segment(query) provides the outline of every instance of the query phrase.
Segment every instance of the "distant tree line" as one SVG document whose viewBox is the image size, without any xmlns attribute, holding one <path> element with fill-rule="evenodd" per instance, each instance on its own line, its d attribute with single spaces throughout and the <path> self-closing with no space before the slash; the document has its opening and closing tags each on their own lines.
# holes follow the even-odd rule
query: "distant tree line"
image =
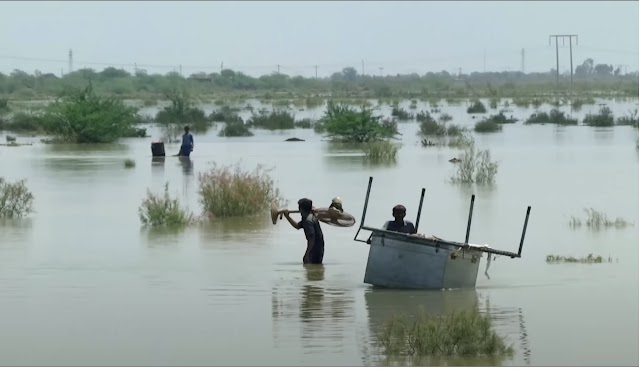
<svg viewBox="0 0 640 378">
<path fill-rule="evenodd" d="M 131 72 L 113 67 L 108 67 L 99 72 L 89 68 L 80 69 L 60 77 L 53 74 L 36 71 L 32 74 L 17 69 L 9 74 L 0 73 L 0 97 L 16 99 L 33 99 L 59 96 L 67 88 L 83 88 L 88 81 L 92 82 L 96 92 L 126 98 L 159 97 L 175 88 L 180 87 L 195 94 L 218 95 L 230 92 L 260 92 L 276 95 L 281 94 L 300 95 L 331 93 L 335 95 L 381 97 L 404 96 L 408 95 L 425 97 L 438 96 L 442 97 L 483 96 L 513 96 L 544 92 L 549 93 L 557 92 L 555 71 L 532 73 L 514 72 L 476 72 L 454 76 L 447 71 L 384 76 L 362 75 L 354 67 L 347 67 L 326 78 L 309 78 L 301 76 L 291 76 L 276 72 L 256 78 L 228 68 L 214 73 L 200 72 L 184 77 L 175 72 L 164 74 L 149 74 L 141 68 Z M 574 83 L 570 91 L 611 91 L 630 96 L 638 96 L 638 72 L 622 73 L 620 69 L 607 64 L 597 64 L 590 58 L 575 67 Z M 569 88 L 568 80 L 562 80 L 560 91 L 565 91 Z"/>
</svg>

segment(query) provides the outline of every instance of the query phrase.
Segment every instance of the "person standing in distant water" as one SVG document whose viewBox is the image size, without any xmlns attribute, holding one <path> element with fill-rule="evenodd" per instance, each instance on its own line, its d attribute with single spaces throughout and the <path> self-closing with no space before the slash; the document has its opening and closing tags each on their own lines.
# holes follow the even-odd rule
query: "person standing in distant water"
<svg viewBox="0 0 640 378">
<path fill-rule="evenodd" d="M 324 242 L 323 233 L 321 229 L 320 224 L 317 218 L 313 213 L 313 209 L 312 200 L 305 198 L 303 198 L 298 201 L 298 206 L 302 216 L 301 222 L 296 222 L 290 217 L 289 213 L 286 209 L 283 214 L 294 228 L 298 230 L 302 228 L 304 231 L 307 242 L 307 246 L 303 260 L 303 264 L 322 264 L 324 253 Z"/>
<path fill-rule="evenodd" d="M 192 134 L 189 133 L 189 127 L 185 125 L 184 130 L 185 132 L 182 137 L 182 142 L 180 150 L 178 156 L 189 157 L 191 152 L 193 151 L 194 146 L 194 142 Z"/>
</svg>

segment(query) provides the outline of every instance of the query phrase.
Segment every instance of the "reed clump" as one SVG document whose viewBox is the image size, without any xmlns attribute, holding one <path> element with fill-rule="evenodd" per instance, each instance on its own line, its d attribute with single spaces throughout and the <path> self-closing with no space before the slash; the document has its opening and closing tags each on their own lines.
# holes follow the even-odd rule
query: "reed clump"
<svg viewBox="0 0 640 378">
<path fill-rule="evenodd" d="M 221 166 L 214 165 L 209 171 L 199 174 L 199 185 L 198 190 L 199 198 L 205 216 L 209 218 L 223 218 L 243 216 L 252 216 L 265 213 L 274 201 L 278 204 L 283 202 L 279 189 L 275 187 L 275 182 L 270 176 L 268 170 L 260 166 L 251 171 L 244 170 L 239 165 Z"/>
<path fill-rule="evenodd" d="M 386 320 L 377 336 L 377 340 L 385 356 L 413 356 L 417 357 L 426 356 L 464 356 L 468 357 L 483 356 L 509 356 L 513 355 L 513 349 L 492 328 L 492 322 L 488 316 L 477 311 L 460 312 L 442 316 L 433 316 L 423 311 L 413 315 L 394 315 Z"/>
</svg>

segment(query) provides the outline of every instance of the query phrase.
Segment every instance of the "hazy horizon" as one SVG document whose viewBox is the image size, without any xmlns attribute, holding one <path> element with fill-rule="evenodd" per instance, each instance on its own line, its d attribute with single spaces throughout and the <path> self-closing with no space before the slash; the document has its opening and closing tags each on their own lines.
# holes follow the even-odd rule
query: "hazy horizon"
<svg viewBox="0 0 640 378">
<path fill-rule="evenodd" d="M 363 59 L 365 74 L 423 73 L 444 70 L 451 72 L 520 71 L 522 64 L 522 48 L 525 53 L 524 72 L 544 72 L 556 67 L 555 44 L 549 45 L 549 34 L 578 34 L 578 44 L 573 46 L 573 68 L 588 58 L 630 71 L 638 70 L 638 1 L 614 2 L 513 2 L 4 2 L 0 3 L 0 72 L 7 73 L 17 69 L 32 73 L 36 70 L 58 74 L 68 71 L 68 51 L 73 49 L 73 69 L 92 68 L 99 71 L 110 65 L 132 71 L 136 67 L 154 73 L 164 73 L 181 68 L 184 75 L 200 72 L 218 72 L 221 66 L 256 76 L 273 72 L 280 64 L 280 72 L 290 75 L 314 76 L 316 64 L 319 76 L 326 76 L 350 65 L 361 72 Z M 569 39 L 565 46 L 560 45 L 560 72 L 569 71 Z"/>
</svg>

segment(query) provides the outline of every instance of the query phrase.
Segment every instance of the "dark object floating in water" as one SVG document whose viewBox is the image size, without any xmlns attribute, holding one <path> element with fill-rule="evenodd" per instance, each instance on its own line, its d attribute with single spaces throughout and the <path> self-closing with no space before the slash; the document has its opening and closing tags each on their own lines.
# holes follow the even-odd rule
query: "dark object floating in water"
<svg viewBox="0 0 640 378">
<path fill-rule="evenodd" d="M 421 140 L 422 146 L 425 147 L 432 146 L 436 146 L 437 144 L 433 142 L 426 139 L 422 139 L 424 140 Z"/>
<path fill-rule="evenodd" d="M 291 142 L 297 142 L 306 141 L 304 140 L 299 138 L 295 138 L 296 137 L 292 138 L 289 138 L 284 141 Z"/>
<path fill-rule="evenodd" d="M 14 136 L 6 135 L 6 141 L 9 142 L 14 142 L 16 141 L 16 137 Z"/>
<path fill-rule="evenodd" d="M 457 163 L 461 162 L 461 160 L 457 158 L 452 158 L 454 159 L 450 159 L 449 162 L 453 163 Z"/>
<path fill-rule="evenodd" d="M 162 142 L 152 142 L 151 145 L 152 156 L 155 157 L 164 157 L 165 155 L 164 143 Z"/>
</svg>

